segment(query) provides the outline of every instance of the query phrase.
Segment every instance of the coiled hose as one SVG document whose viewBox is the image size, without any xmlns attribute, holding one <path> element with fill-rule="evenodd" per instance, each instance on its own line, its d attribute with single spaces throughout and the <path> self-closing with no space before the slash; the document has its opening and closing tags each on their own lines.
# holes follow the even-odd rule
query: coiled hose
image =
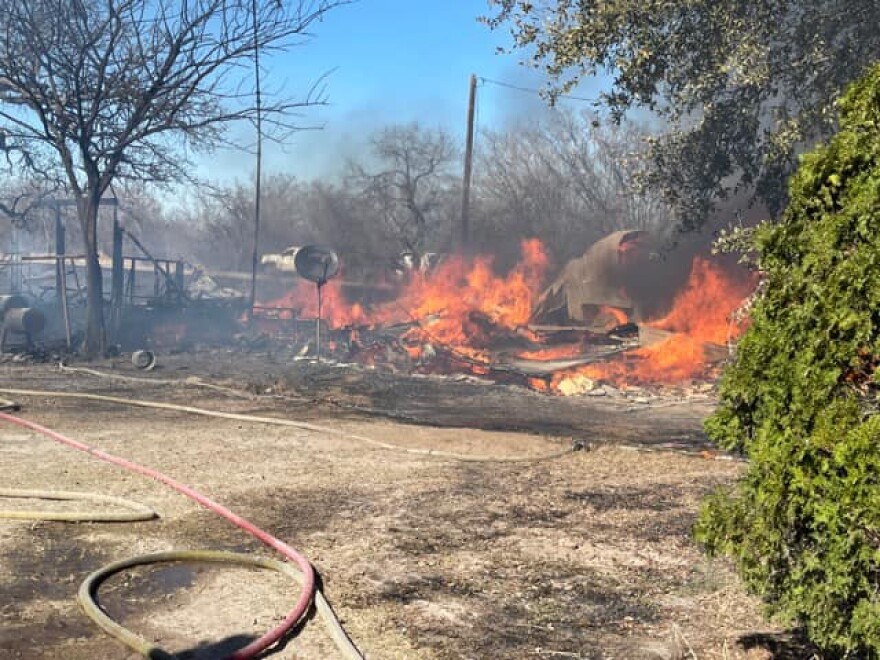
<svg viewBox="0 0 880 660">
<path fill-rule="evenodd" d="M 155 647 L 152 643 L 118 624 L 105 613 L 96 600 L 97 591 L 102 582 L 114 574 L 126 569 L 142 565 L 166 562 L 214 562 L 270 569 L 288 576 L 304 585 L 305 575 L 291 563 L 237 553 L 214 551 L 177 551 L 144 555 L 119 561 L 101 568 L 89 575 L 81 585 L 78 594 L 78 599 L 85 613 L 105 632 L 151 660 L 175 660 L 175 656 Z M 314 604 L 330 636 L 346 659 L 363 659 L 341 626 L 332 609 L 320 590 L 314 590 Z M 233 654 L 230 658 L 254 657 L 243 655 L 247 647 Z"/>
<path fill-rule="evenodd" d="M 137 502 L 117 497 L 89 493 L 60 491 L 13 489 L 0 489 L 0 498 L 37 499 L 67 501 L 83 501 L 116 505 L 129 510 L 125 511 L 107 511 L 101 510 L 75 511 L 23 510 L 0 510 L 0 519 L 35 520 L 66 522 L 134 522 L 150 520 L 159 517 L 157 512 L 151 508 Z"/>
<path fill-rule="evenodd" d="M 103 510 L 76 511 L 26 510 L 0 510 L 0 519 L 53 521 L 66 522 L 136 522 L 149 520 L 160 517 L 156 511 L 140 503 L 122 498 L 91 493 L 45 490 L 17 489 L 2 488 L 0 492 L 0 498 L 57 500 L 58 501 L 84 501 L 116 505 L 128 510 L 123 512 L 110 512 Z M 0 412 L 17 412 L 22 408 L 17 402 L 0 398 Z"/>
<path fill-rule="evenodd" d="M 34 431 L 63 444 L 125 469 L 147 476 L 161 482 L 228 520 L 297 565 L 301 571 L 295 573 L 302 583 L 302 589 L 294 607 L 279 625 L 229 656 L 229 660 L 247 660 L 254 657 L 283 638 L 307 613 L 315 594 L 315 572 L 309 561 L 292 547 L 191 488 L 160 472 L 90 446 L 35 423 L 0 411 L 0 419 Z M 173 658 L 174 656 L 154 647 L 149 643 L 111 621 L 103 614 L 93 598 L 97 586 L 104 577 L 123 568 L 145 562 L 169 561 L 148 556 L 131 559 L 101 570 L 87 579 L 80 591 L 81 601 L 86 612 L 107 632 L 149 658 Z M 334 641 L 346 657 L 359 660 L 363 657 L 345 633 L 338 621 L 325 602 L 317 605 L 331 631 Z M 225 561 L 210 553 L 206 555 L 196 552 L 196 557 L 203 561 Z M 246 562 L 256 565 L 265 565 L 256 560 Z M 234 557 L 237 564 L 245 561 L 240 557 Z"/>
</svg>

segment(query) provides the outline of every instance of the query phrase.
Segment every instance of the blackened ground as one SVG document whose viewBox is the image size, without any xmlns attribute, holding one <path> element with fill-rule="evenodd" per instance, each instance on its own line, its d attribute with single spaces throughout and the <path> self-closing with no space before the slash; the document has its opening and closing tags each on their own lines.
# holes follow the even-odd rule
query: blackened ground
<svg viewBox="0 0 880 660">
<path fill-rule="evenodd" d="M 759 602 L 745 594 L 729 565 L 707 559 L 689 537 L 702 498 L 714 489 L 734 483 L 743 465 L 675 451 L 633 451 L 633 447 L 656 448 L 679 432 L 695 439 L 689 447 L 701 447 L 699 417 L 706 404 L 659 400 L 551 403 L 580 409 L 561 435 L 488 431 L 406 424 L 360 412 L 371 399 L 393 402 L 386 379 L 346 388 L 291 386 L 283 374 L 296 368 L 245 356 L 205 356 L 161 356 L 164 368 L 146 376 L 116 362 L 116 374 L 161 379 L 225 374 L 225 385 L 286 393 L 287 398 L 245 398 L 185 385 L 113 381 L 83 374 L 62 374 L 48 366 L 0 365 L 0 382 L 9 387 L 94 392 L 310 421 L 398 445 L 495 456 L 539 456 L 569 445 L 575 432 L 593 440 L 592 449 L 533 463 L 463 463 L 374 448 L 337 435 L 50 397 L 26 397 L 23 415 L 88 443 L 158 469 L 197 488 L 301 550 L 318 567 L 327 593 L 354 639 L 371 658 L 688 658 L 715 659 L 807 658 L 812 653 L 800 639 L 761 620 Z M 108 562 L 149 552 L 173 549 L 218 549 L 270 554 L 240 531 L 164 487 L 5 424 L 0 427 L 0 469 L 7 487 L 97 491 L 139 500 L 161 511 L 160 520 L 133 524 L 0 523 L 0 658 L 129 660 L 132 654 L 91 625 L 76 605 L 75 592 L 86 573 Z M 174 564 L 117 575 L 101 591 L 102 603 L 127 626 L 187 658 L 217 658 L 271 627 L 293 603 L 297 589 L 271 573 Z M 522 419 L 526 401 L 541 407 L 538 395 L 477 384 L 427 380 L 408 391 L 394 382 L 400 400 L 419 399 L 409 410 L 429 410 L 430 396 L 464 399 L 492 394 L 499 410 L 507 394 L 509 417 Z M 335 654 L 318 621 L 312 621 L 271 658 L 332 658 Z M 324 366 L 308 375 L 315 381 L 354 378 L 345 368 Z M 476 415 L 477 404 L 464 400 L 461 407 Z"/>
<path fill-rule="evenodd" d="M 682 386 L 646 388 L 624 392 L 609 386 L 608 395 L 568 397 L 538 393 L 522 386 L 501 384 L 465 376 L 414 376 L 381 368 L 294 359 L 294 351 L 279 349 L 253 350 L 245 347 L 159 355 L 160 368 L 150 375 L 156 378 L 204 377 L 210 380 L 230 381 L 255 392 L 293 395 L 292 405 L 310 403 L 320 405 L 338 415 L 381 417 L 414 424 L 573 437 L 595 444 L 610 442 L 657 446 L 668 445 L 699 450 L 712 448 L 702 430 L 702 421 L 713 407 L 709 383 L 695 383 Z M 106 365 L 117 373 L 144 376 L 134 371 L 126 360 L 122 358 Z"/>
</svg>

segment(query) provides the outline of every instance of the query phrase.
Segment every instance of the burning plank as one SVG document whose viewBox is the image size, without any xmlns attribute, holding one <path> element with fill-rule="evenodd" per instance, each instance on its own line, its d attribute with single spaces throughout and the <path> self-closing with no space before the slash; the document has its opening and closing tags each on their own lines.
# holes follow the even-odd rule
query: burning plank
<svg viewBox="0 0 880 660">
<path fill-rule="evenodd" d="M 532 377 L 544 377 L 551 376 L 561 371 L 565 371 L 586 365 L 605 361 L 611 357 L 622 353 L 625 349 L 618 347 L 588 355 L 568 359 L 546 360 L 511 359 L 498 364 L 497 369 L 510 368 Z"/>
</svg>

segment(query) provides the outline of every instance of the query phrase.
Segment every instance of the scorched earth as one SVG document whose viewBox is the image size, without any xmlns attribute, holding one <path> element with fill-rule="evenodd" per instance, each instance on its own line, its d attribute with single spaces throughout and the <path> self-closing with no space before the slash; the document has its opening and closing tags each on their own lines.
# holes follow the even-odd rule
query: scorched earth
<svg viewBox="0 0 880 660">
<path fill-rule="evenodd" d="M 305 374 L 266 372 L 272 357 L 256 353 L 169 356 L 152 376 L 137 375 L 121 361 L 90 365 L 117 375 L 154 378 L 156 382 L 111 380 L 86 373 L 62 373 L 51 365 L 5 364 L 0 372 L 5 387 L 105 394 L 306 421 L 401 447 L 393 451 L 339 435 L 42 395 L 16 397 L 25 405 L 21 415 L 99 448 L 153 467 L 197 488 L 302 551 L 318 569 L 325 592 L 356 644 L 369 658 L 803 658 L 811 654 L 797 639 L 761 621 L 759 603 L 744 593 L 729 565 L 705 558 L 689 537 L 701 497 L 734 481 L 743 466 L 706 448 L 699 422 L 713 405 L 710 396 L 552 398 L 521 388 L 482 384 L 476 397 L 467 384 L 418 379 L 396 387 L 409 423 L 359 411 L 380 386 L 367 370 L 340 387 L 332 366 Z M 95 491 L 134 499 L 160 511 L 159 520 L 129 524 L 78 524 L 2 521 L 0 531 L 0 655 L 5 658 L 126 659 L 132 653 L 95 627 L 76 606 L 76 592 L 85 575 L 104 564 L 131 556 L 170 549 L 220 549 L 271 554 L 231 525 L 163 486 L 14 427 L 0 426 L 0 466 L 7 487 Z M 120 623 L 184 658 L 218 658 L 275 625 L 291 607 L 299 588 L 271 572 L 174 564 L 134 570 L 111 578 L 100 590 L 101 603 Z M 315 617 L 269 658 L 332 658 L 336 651 Z M 476 430 L 481 395 L 496 411 L 507 406 L 507 419 L 487 413 L 485 427 L 515 428 L 518 410 L 559 417 L 554 437 L 527 432 Z M 419 424 L 418 391 L 445 391 L 462 406 L 452 429 Z M 483 457 L 480 461 L 462 461 L 409 452 L 405 448 L 424 448 Z M 240 391 L 209 389 L 192 384 L 195 375 Z M 4 500 L 3 508 L 34 507 L 36 503 Z M 579 424 L 565 424 L 576 408 Z M 237 373 L 234 382 L 219 375 Z"/>
</svg>

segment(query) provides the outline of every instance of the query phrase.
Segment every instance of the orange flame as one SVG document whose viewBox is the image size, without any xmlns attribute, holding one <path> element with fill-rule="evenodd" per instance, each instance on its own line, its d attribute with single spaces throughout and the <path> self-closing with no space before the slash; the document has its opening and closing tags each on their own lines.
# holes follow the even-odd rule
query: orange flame
<svg viewBox="0 0 880 660">
<path fill-rule="evenodd" d="M 452 256 L 428 273 L 414 273 L 395 301 L 368 308 L 346 301 L 338 279 L 324 286 L 322 316 L 332 327 L 375 326 L 397 323 L 413 323 L 411 329 L 402 336 L 404 349 L 414 361 L 420 359 L 427 344 L 447 350 L 448 368 L 469 370 L 473 373 L 487 373 L 491 358 L 489 349 L 506 331 L 538 342 L 539 338 L 526 328 L 548 266 L 548 259 L 541 241 L 534 238 L 521 243 L 522 261 L 503 277 L 494 273 L 490 256 Z M 731 276 L 719 265 L 703 258 L 694 258 L 688 284 L 676 298 L 669 313 L 647 325 L 672 334 L 656 345 L 639 347 L 603 364 L 592 364 L 556 374 L 548 385 L 543 379 L 531 379 L 533 389 L 557 391 L 565 380 L 580 377 L 614 382 L 619 385 L 681 382 L 708 374 L 706 344 L 724 344 L 743 328 L 731 328 L 730 315 L 754 289 L 755 279 Z M 314 318 L 318 311 L 315 285 L 301 280 L 288 294 L 263 306 L 280 308 L 276 315 L 281 318 Z M 521 358 L 545 360 L 579 356 L 584 350 L 580 343 L 569 344 L 519 353 Z M 601 306 L 596 317 L 605 320 L 608 329 L 629 322 L 626 312 L 615 307 Z"/>
<path fill-rule="evenodd" d="M 547 381 L 543 379 L 539 378 L 529 378 L 529 385 L 533 390 L 541 392 L 545 392 L 549 390 L 549 386 Z"/>
<path fill-rule="evenodd" d="M 599 306 L 599 317 L 607 319 L 609 323 L 613 324 L 612 328 L 616 326 L 623 325 L 629 322 L 629 318 L 625 311 L 616 307 L 601 305 L 603 306 Z"/>
<path fill-rule="evenodd" d="M 260 308 L 278 310 L 272 315 L 285 321 L 295 318 L 313 318 L 317 317 L 318 307 L 316 285 L 300 278 L 291 290 L 281 297 L 261 304 Z M 322 317 L 333 327 L 343 327 L 368 323 L 367 315 L 360 303 L 351 304 L 344 298 L 339 280 L 331 280 L 322 287 Z"/>
<path fill-rule="evenodd" d="M 753 277 L 739 278 L 730 276 L 718 265 L 698 256 L 693 263 L 687 286 L 674 300 L 671 311 L 662 318 L 647 324 L 656 329 L 675 333 L 658 344 L 628 351 L 619 359 L 600 364 L 592 364 L 555 375 L 551 386 L 558 391 L 561 383 L 567 379 L 577 376 L 614 382 L 618 384 L 677 383 L 707 375 L 706 343 L 723 344 L 740 333 L 744 328 L 731 325 L 730 317 L 754 288 L 755 282 Z"/>
<path fill-rule="evenodd" d="M 565 344 L 544 349 L 529 351 L 524 351 L 517 354 L 518 358 L 540 361 L 544 361 L 555 360 L 576 357 L 583 354 L 583 346 L 579 343 L 575 344 Z"/>
<path fill-rule="evenodd" d="M 367 310 L 358 304 L 350 304 L 345 300 L 337 280 L 330 281 L 323 289 L 322 317 L 334 328 L 359 325 L 376 327 L 381 324 L 415 322 L 415 326 L 403 338 L 412 343 L 437 343 L 452 349 L 468 358 L 486 361 L 489 357 L 483 350 L 491 338 L 491 330 L 500 328 L 512 331 L 526 324 L 531 314 L 534 299 L 542 283 L 549 262 L 545 250 L 539 239 L 528 239 L 521 243 L 522 258 L 518 265 L 505 276 L 496 276 L 492 269 L 492 258 L 484 256 L 469 258 L 454 255 L 429 273 L 415 273 L 396 301 Z M 263 308 L 282 308 L 278 315 L 282 318 L 314 318 L 317 314 L 317 297 L 314 285 L 300 280 L 295 287 L 283 297 L 264 304 Z M 412 357 L 419 357 L 420 349 L 407 348 Z"/>
<path fill-rule="evenodd" d="M 707 367 L 703 346 L 686 335 L 676 334 L 654 346 L 638 348 L 627 352 L 620 359 L 598 364 L 592 364 L 555 374 L 552 381 L 552 389 L 559 391 L 563 382 L 574 377 L 582 376 L 595 380 L 604 380 L 623 386 L 630 384 L 663 383 L 677 383 L 705 375 Z"/>
<path fill-rule="evenodd" d="M 534 300 L 542 282 L 549 262 L 541 241 L 532 238 L 521 243 L 522 261 L 504 277 L 493 274 L 491 257 L 482 256 L 471 259 L 454 257 L 441 264 L 436 271 L 426 276 L 417 276 L 398 301 L 400 307 L 406 310 L 410 319 L 419 321 L 421 325 L 410 333 L 410 338 L 419 338 L 453 347 L 473 357 L 486 357 L 481 350 L 490 339 L 485 333 L 492 328 L 515 329 L 528 323 Z"/>
<path fill-rule="evenodd" d="M 756 283 L 753 277 L 734 278 L 725 273 L 719 265 L 699 257 L 695 257 L 687 286 L 675 299 L 672 310 L 664 317 L 649 324 L 656 328 L 684 334 L 695 340 L 723 344 L 730 339 L 731 324 L 730 319 L 732 314 L 753 291 Z"/>
</svg>

